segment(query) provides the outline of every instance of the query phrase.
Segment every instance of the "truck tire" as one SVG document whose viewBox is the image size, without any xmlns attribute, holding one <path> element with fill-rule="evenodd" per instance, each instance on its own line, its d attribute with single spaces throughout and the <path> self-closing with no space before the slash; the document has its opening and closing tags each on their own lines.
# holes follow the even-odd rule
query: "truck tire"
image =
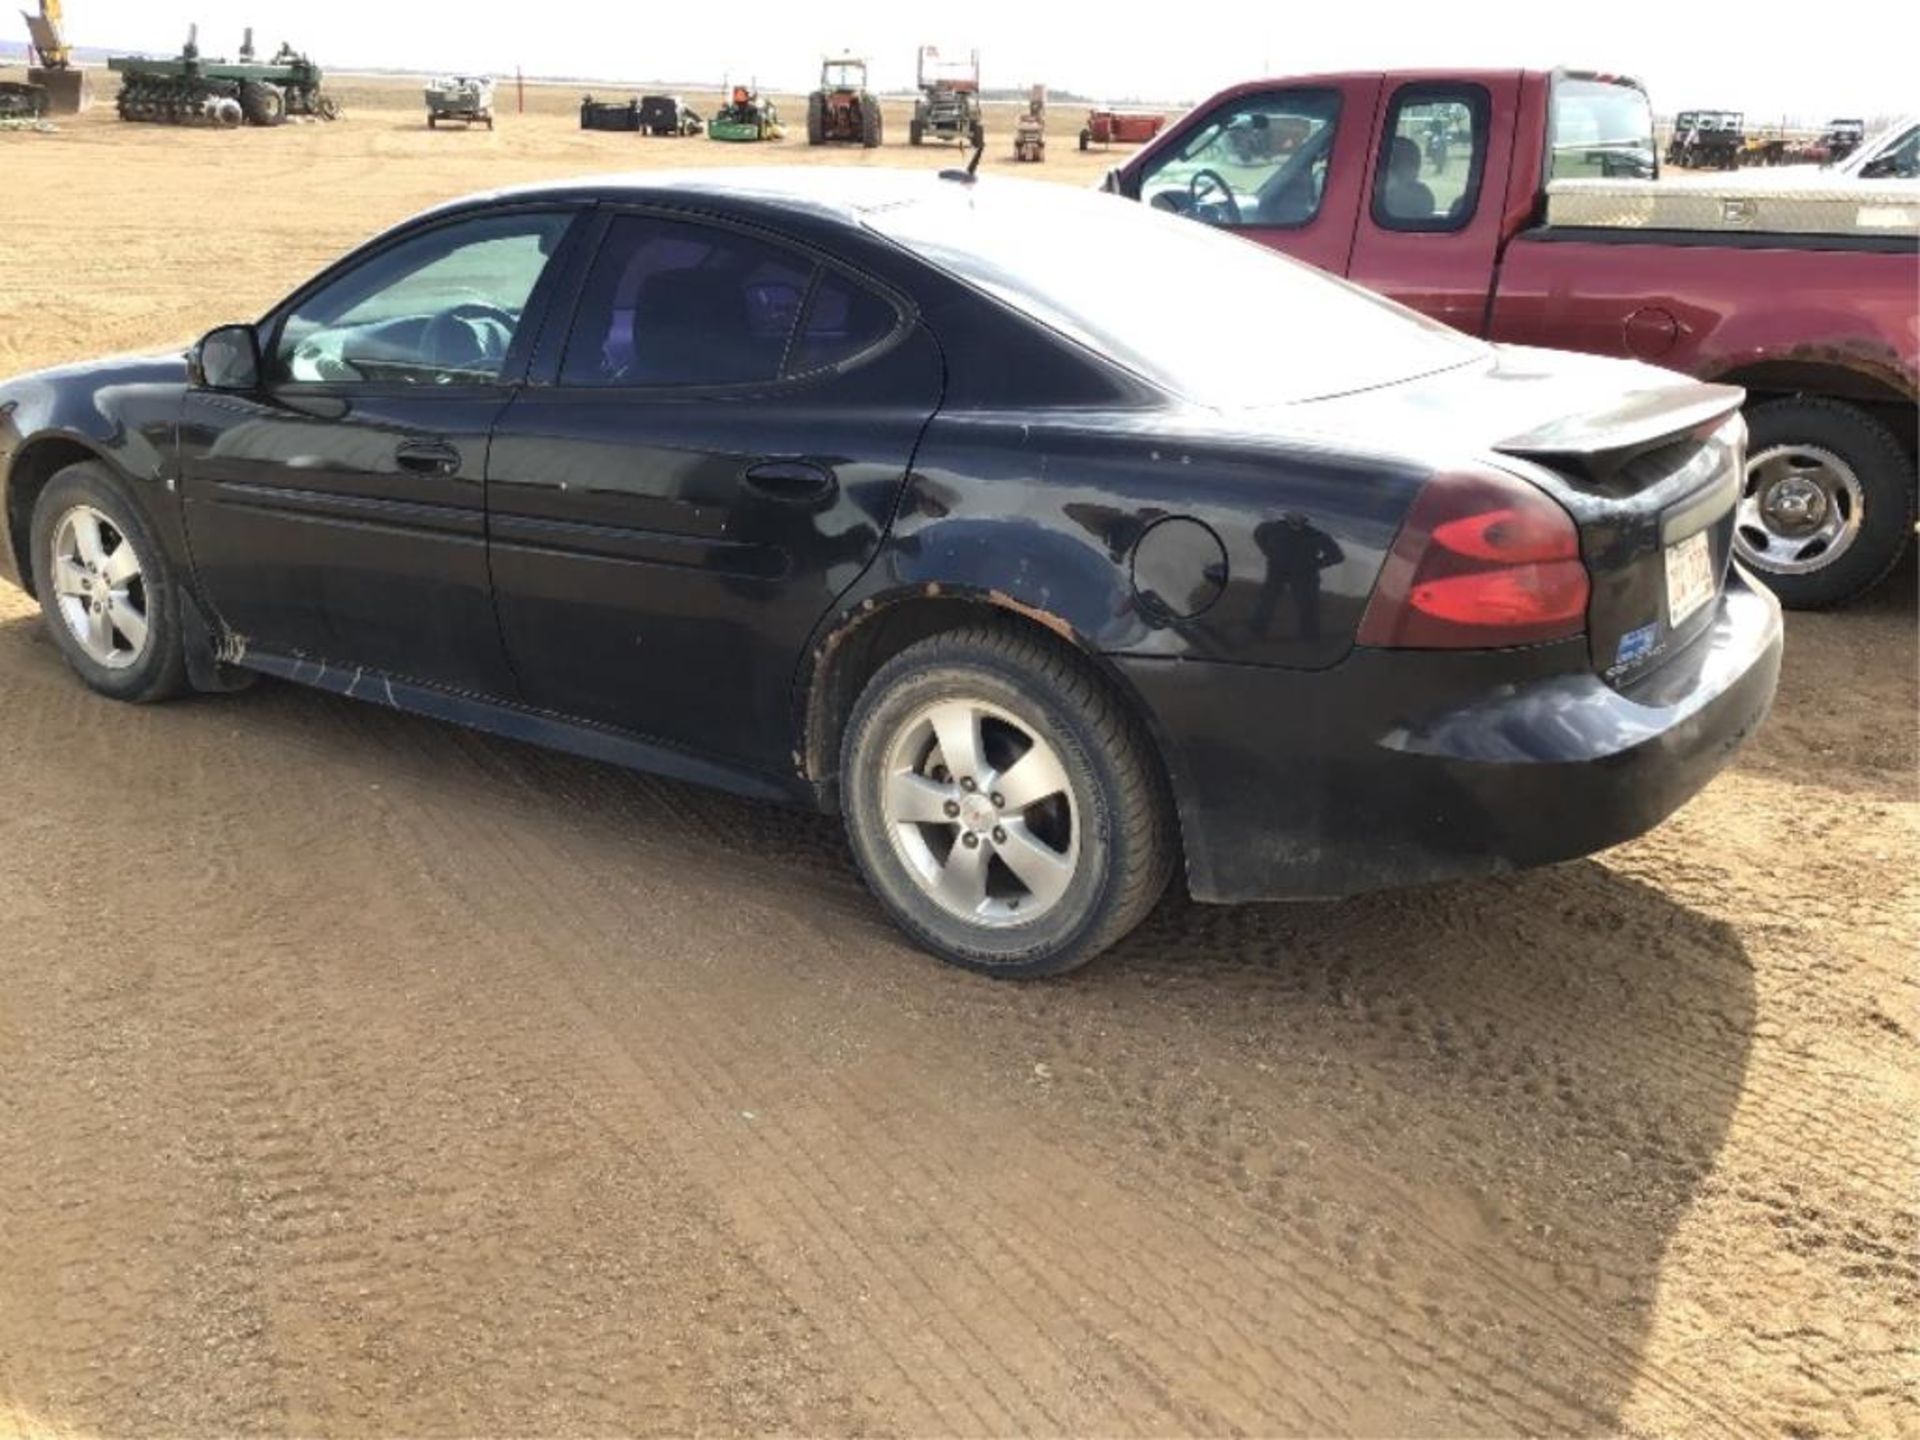
<svg viewBox="0 0 1920 1440">
<path fill-rule="evenodd" d="M 857 700 L 843 743 L 841 782 L 847 830 L 866 883 L 897 923 L 919 943 L 952 964 L 995 976 L 1025 978 L 1056 974 L 1082 965 L 1128 933 L 1151 911 L 1173 873 L 1177 851 L 1170 800 L 1153 746 L 1135 714 L 1084 657 L 1046 637 L 999 624 L 939 634 L 908 647 L 879 669 Z"/>
<path fill-rule="evenodd" d="M 249 123 L 258 126 L 276 126 L 284 123 L 287 113 L 286 95 L 279 87 L 265 82 L 246 81 L 241 84 L 240 95 L 241 107 Z"/>
<path fill-rule="evenodd" d="M 1735 556 L 1769 586 L 1789 609 L 1816 609 L 1844 604 L 1872 587 L 1899 562 L 1913 530 L 1915 510 L 1915 464 L 1891 431 L 1875 417 L 1852 405 L 1830 399 L 1798 397 L 1765 402 L 1749 409 L 1748 470 L 1736 513 Z"/>
<path fill-rule="evenodd" d="M 924 121 L 917 115 L 909 122 L 909 144 L 916 147 L 923 145 L 924 135 Z"/>
<path fill-rule="evenodd" d="M 809 96 L 806 127 L 809 146 L 817 146 L 824 144 L 826 139 L 826 104 L 824 95 L 817 91 Z"/>
<path fill-rule="evenodd" d="M 51 479 L 35 502 L 31 526 L 33 581 L 51 639 L 80 679 L 96 692 L 120 700 L 143 703 L 171 698 L 188 690 L 180 599 L 168 557 L 126 484 L 102 463 L 84 462 L 64 468 Z"/>
<path fill-rule="evenodd" d="M 882 112 L 878 98 L 865 95 L 859 102 L 860 137 L 863 148 L 878 148 L 882 142 Z"/>
<path fill-rule="evenodd" d="M 969 127 L 969 142 L 972 148 L 979 149 L 985 146 L 985 131 L 983 121 L 975 119 Z"/>
</svg>

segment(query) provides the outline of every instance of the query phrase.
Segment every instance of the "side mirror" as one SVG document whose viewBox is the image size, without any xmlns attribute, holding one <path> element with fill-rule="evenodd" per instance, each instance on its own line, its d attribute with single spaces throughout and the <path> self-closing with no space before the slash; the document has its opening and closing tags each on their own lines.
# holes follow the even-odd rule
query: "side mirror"
<svg viewBox="0 0 1920 1440">
<path fill-rule="evenodd" d="M 190 379 L 196 387 L 219 391 L 250 392 L 259 388 L 262 368 L 257 333 L 252 325 L 236 324 L 215 329 L 202 338 L 189 354 Z"/>
</svg>

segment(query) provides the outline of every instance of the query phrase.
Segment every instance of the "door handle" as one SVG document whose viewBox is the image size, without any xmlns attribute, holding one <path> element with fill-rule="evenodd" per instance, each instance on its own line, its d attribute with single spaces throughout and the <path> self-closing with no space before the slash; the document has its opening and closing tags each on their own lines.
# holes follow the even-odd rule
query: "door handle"
<svg viewBox="0 0 1920 1440">
<path fill-rule="evenodd" d="M 815 501 L 833 492 L 837 479 L 831 469 L 809 461 L 784 459 L 758 461 L 745 471 L 743 478 L 748 488 L 766 498 L 787 503 L 806 503 Z"/>
<path fill-rule="evenodd" d="M 460 452 L 450 444 L 434 441 L 411 441 L 400 444 L 394 454 L 400 468 L 413 473 L 435 475 L 450 475 L 457 471 L 461 463 Z"/>
</svg>

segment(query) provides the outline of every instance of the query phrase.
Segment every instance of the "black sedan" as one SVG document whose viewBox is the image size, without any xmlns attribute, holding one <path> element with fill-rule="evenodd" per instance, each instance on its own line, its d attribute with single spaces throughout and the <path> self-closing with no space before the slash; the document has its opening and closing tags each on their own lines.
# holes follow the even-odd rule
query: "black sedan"
<svg viewBox="0 0 1920 1440">
<path fill-rule="evenodd" d="M 1765 716 L 1776 684 L 1782 633 L 1775 603 L 1728 560 L 1744 438 L 1736 391 L 1625 363 L 1489 347 L 1246 242 L 1105 196 L 956 174 L 812 169 L 600 179 L 479 196 L 412 219 L 326 270 L 257 323 L 219 328 L 181 356 L 111 359 L 0 384 L 4 554 L 77 674 L 102 694 L 141 702 L 270 675 L 760 797 L 840 811 L 871 890 L 912 937 L 949 960 L 996 974 L 1039 975 L 1081 964 L 1139 922 L 1177 869 L 1200 900 L 1323 897 L 1564 860 L 1646 831 L 1703 785 Z"/>
</svg>

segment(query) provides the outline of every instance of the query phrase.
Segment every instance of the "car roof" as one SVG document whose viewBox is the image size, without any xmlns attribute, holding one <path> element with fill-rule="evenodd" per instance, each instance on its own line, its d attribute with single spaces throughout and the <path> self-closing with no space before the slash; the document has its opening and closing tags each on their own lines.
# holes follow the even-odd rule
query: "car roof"
<svg viewBox="0 0 1920 1440">
<path fill-rule="evenodd" d="M 745 202 L 757 208 L 856 222 L 863 212 L 942 196 L 973 187 L 931 171 L 843 165 L 814 166 L 727 166 L 589 175 L 517 186 L 467 196 L 427 212 L 431 216 L 497 205 L 545 202 L 705 200 L 730 206 Z M 999 189 L 1002 184 L 1030 185 L 1035 182 L 980 182 L 983 188 Z"/>
</svg>

